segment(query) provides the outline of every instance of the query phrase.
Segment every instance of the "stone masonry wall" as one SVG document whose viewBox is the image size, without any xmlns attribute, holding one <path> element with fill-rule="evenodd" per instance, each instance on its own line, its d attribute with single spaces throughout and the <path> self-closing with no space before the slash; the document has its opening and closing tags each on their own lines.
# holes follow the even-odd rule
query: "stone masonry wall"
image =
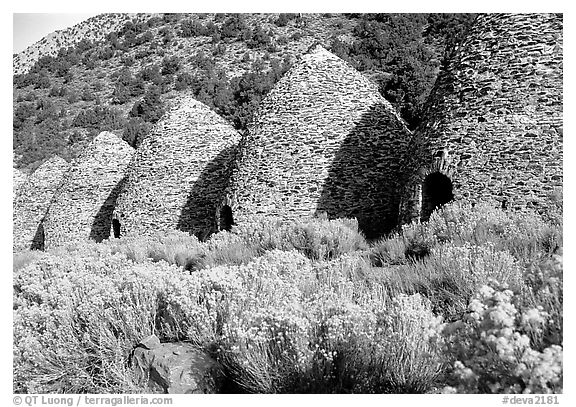
<svg viewBox="0 0 576 407">
<path fill-rule="evenodd" d="M 120 194 L 114 214 L 114 219 L 120 223 L 120 234 L 133 233 L 144 235 L 171 230 L 181 230 L 203 237 L 216 230 L 216 205 L 221 200 L 228 181 L 232 160 L 240 135 L 223 119 L 205 105 L 195 100 L 188 94 L 177 99 L 173 106 L 157 124 L 150 136 L 146 138 L 138 149 L 130 164 L 126 182 Z"/>
<path fill-rule="evenodd" d="M 411 134 L 391 105 L 379 93 L 375 85 L 344 61 L 317 45 L 286 73 L 264 100 L 240 145 L 230 187 L 221 205 L 230 205 L 236 224 L 255 216 L 276 216 L 291 220 L 325 211 L 330 218 L 357 217 L 361 228 L 368 236 L 377 236 L 390 230 L 398 222 L 399 188 L 402 183 L 401 165 Z"/>
<path fill-rule="evenodd" d="M 20 170 L 16 168 L 13 168 L 13 201 L 15 200 L 18 193 L 19 189 L 27 179 L 27 174 Z"/>
<path fill-rule="evenodd" d="M 65 173 L 69 167 L 68 163 L 63 159 L 56 155 L 45 162 L 32 173 L 26 180 L 19 189 L 18 194 L 13 204 L 13 250 L 17 251 L 29 249 L 43 249 L 44 245 L 44 234 L 42 221 L 53 197 L 55 192 L 62 182 Z"/>
<path fill-rule="evenodd" d="M 418 131 L 411 156 L 413 160 L 407 169 L 413 176 L 403 207 L 403 219 L 409 220 L 420 216 L 422 201 L 422 184 L 425 177 L 432 172 L 441 172 L 452 180 L 455 198 L 473 202 L 490 198 L 501 202 L 503 207 L 520 209 L 525 207 L 544 208 L 551 191 L 562 187 L 562 136 L 563 132 L 562 99 L 563 65 L 562 36 L 562 16 L 549 14 L 486 14 L 478 17 L 452 59 L 441 73 L 429 98 L 426 119 Z"/>
<path fill-rule="evenodd" d="M 125 174 L 126 169 L 135 150 L 111 132 L 102 132 L 88 145 L 82 153 L 72 164 L 55 196 L 49 208 L 44 221 L 45 241 L 45 249 L 56 247 L 68 242 L 91 239 L 99 242 L 110 237 L 112 214 Z"/>
</svg>

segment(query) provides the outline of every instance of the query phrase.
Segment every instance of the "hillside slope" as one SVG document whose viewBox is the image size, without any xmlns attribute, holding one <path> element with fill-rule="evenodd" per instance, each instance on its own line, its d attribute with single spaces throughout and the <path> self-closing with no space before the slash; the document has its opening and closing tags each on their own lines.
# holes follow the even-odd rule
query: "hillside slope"
<svg viewBox="0 0 576 407">
<path fill-rule="evenodd" d="M 70 161 L 102 130 L 112 131 L 136 148 L 177 94 L 183 91 L 192 91 L 196 98 L 213 109 L 242 132 L 261 100 L 296 59 L 315 43 L 319 43 L 342 58 L 378 84 L 380 92 L 395 106 L 411 127 L 418 124 L 422 105 L 434 82 L 445 50 L 464 32 L 474 16 L 465 14 L 445 15 L 435 14 L 207 14 L 105 14 L 90 19 L 62 32 L 53 33 L 14 58 L 13 127 L 15 167 L 30 171 L 55 153 Z"/>
<path fill-rule="evenodd" d="M 103 41 L 109 33 L 119 30 L 128 21 L 135 19 L 141 21 L 152 16 L 148 14 L 108 13 L 104 13 L 86 20 L 66 29 L 53 32 L 48 35 L 19 53 L 13 56 L 13 70 L 14 74 L 22 74 L 28 72 L 37 61 L 44 56 L 56 56 L 60 48 L 66 48 L 75 46 L 83 39 L 90 41 Z"/>
</svg>

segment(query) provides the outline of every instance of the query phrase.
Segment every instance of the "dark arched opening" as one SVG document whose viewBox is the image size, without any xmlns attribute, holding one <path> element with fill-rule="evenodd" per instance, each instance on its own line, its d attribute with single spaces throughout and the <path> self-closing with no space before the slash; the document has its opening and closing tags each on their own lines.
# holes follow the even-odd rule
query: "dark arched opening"
<svg viewBox="0 0 576 407">
<path fill-rule="evenodd" d="M 439 207 L 453 200 L 453 186 L 451 180 L 445 175 L 436 171 L 435 173 L 429 174 L 424 181 L 422 188 L 422 205 L 421 220 L 428 220 L 433 211 Z"/>
<path fill-rule="evenodd" d="M 233 215 L 231 207 L 227 205 L 225 205 L 221 208 L 220 213 L 220 229 L 230 231 L 232 227 L 232 225 L 234 225 Z"/>
<path fill-rule="evenodd" d="M 113 234 L 115 238 L 120 238 L 120 228 L 121 226 L 119 220 L 115 219 L 113 219 L 112 222 Z"/>
</svg>

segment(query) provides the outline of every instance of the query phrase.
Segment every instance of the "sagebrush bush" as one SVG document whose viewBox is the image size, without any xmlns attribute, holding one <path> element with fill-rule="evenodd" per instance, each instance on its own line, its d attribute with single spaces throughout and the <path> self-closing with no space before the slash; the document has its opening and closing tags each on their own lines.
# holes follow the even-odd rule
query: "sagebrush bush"
<svg viewBox="0 0 576 407">
<path fill-rule="evenodd" d="M 326 392 L 429 392 L 441 387 L 447 392 L 560 392 L 562 387 L 562 308 L 563 302 L 561 248 L 561 225 L 525 214 L 508 213 L 484 204 L 470 209 L 461 204 L 451 204 L 433 213 L 429 222 L 409 224 L 393 235 L 368 245 L 354 221 L 320 218 L 296 221 L 258 220 L 234 227 L 232 231 L 216 233 L 205 243 L 181 231 L 147 237 L 127 236 L 102 242 L 75 242 L 47 252 L 14 253 L 14 391 L 19 392 L 139 392 L 147 390 L 134 379 L 128 362 L 131 350 L 142 338 L 154 333 L 163 341 L 187 341 L 199 346 L 220 361 L 228 378 L 234 381 L 239 391 L 263 393 Z"/>
<path fill-rule="evenodd" d="M 332 220 L 317 218 L 298 221 L 283 221 L 278 219 L 256 218 L 254 220 L 233 228 L 232 232 L 223 231 L 213 235 L 207 242 L 201 242 L 195 237 L 183 232 L 172 231 L 165 235 L 159 234 L 143 237 L 127 235 L 119 239 L 111 239 L 102 244 L 111 247 L 113 252 L 125 253 L 129 259 L 139 262 L 164 260 L 190 271 L 194 271 L 211 266 L 230 264 L 244 264 L 268 251 L 276 249 L 286 251 L 297 250 L 313 260 L 330 259 L 344 254 L 367 249 L 368 245 L 360 232 L 356 221 L 343 219 Z M 78 244 L 72 244 L 55 250 L 56 253 L 75 251 Z"/>
<path fill-rule="evenodd" d="M 382 267 L 388 265 L 406 264 L 407 257 L 406 259 L 407 250 L 406 243 L 401 235 L 394 235 L 390 237 L 378 240 L 371 245 L 370 252 L 370 256 L 372 264 L 377 267 Z"/>
<path fill-rule="evenodd" d="M 206 249 L 206 254 L 205 265 L 238 265 L 247 263 L 262 253 L 258 248 L 253 246 L 240 236 L 226 231 L 223 231 L 212 236 L 204 245 Z"/>
<path fill-rule="evenodd" d="M 434 328 L 440 320 L 430 313 L 429 305 L 420 296 L 391 298 L 380 286 L 371 284 L 360 276 L 369 264 L 365 259 L 351 256 L 314 264 L 300 254 L 274 251 L 254 262 L 234 269 L 245 279 L 244 289 L 250 301 L 241 296 L 231 300 L 228 310 L 233 309 L 222 344 L 224 348 L 219 358 L 240 387 L 250 392 L 419 392 L 428 390 L 440 371 L 440 359 Z"/>
<path fill-rule="evenodd" d="M 442 360 L 439 331 L 442 321 L 431 312 L 429 302 L 417 294 L 410 297 L 402 294 L 391 299 L 378 296 L 377 300 L 358 303 L 341 301 L 338 297 L 330 298 L 322 298 L 315 304 L 319 314 L 316 327 L 316 353 L 313 359 L 312 367 L 304 377 L 305 383 L 304 389 L 308 391 L 323 392 L 388 393 L 412 393 L 429 391 L 435 383 L 441 371 Z"/>
<path fill-rule="evenodd" d="M 533 349 L 528 332 L 540 331 L 546 322 L 547 314 L 541 308 L 517 309 L 513 302 L 513 293 L 495 281 L 481 287 L 468 307 L 469 313 L 462 320 L 447 325 L 443 333 L 446 339 L 447 355 L 453 357 L 453 363 L 449 378 L 452 385 L 445 388 L 444 392 L 473 393 L 551 393 L 562 392 L 562 345 L 552 345 L 541 352 Z"/>
<path fill-rule="evenodd" d="M 432 235 L 442 241 L 448 241 L 458 244 L 466 243 L 480 245 L 487 243 L 492 243 L 503 250 L 507 250 L 518 260 L 528 264 L 538 260 L 540 255 L 549 255 L 558 250 L 562 245 L 562 224 L 547 222 L 538 213 L 528 210 L 522 212 L 506 211 L 496 208 L 490 203 L 480 203 L 471 208 L 467 204 L 459 202 L 453 202 L 434 212 L 426 225 Z"/>
<path fill-rule="evenodd" d="M 34 250 L 24 250 L 26 251 L 17 252 L 13 254 L 13 272 L 15 272 L 29 264 L 37 260 L 42 254 L 41 252 Z"/>
<path fill-rule="evenodd" d="M 157 261 L 163 260 L 171 264 L 175 264 L 190 270 L 191 269 L 201 268 L 205 255 L 205 251 L 202 245 L 195 236 L 182 232 L 173 231 L 165 235 L 160 234 L 142 237 L 130 235 L 125 236 L 121 239 L 112 239 L 105 242 L 111 249 L 113 253 L 117 252 L 126 254 L 129 259 L 139 263 L 144 262 L 148 260 Z"/>
<path fill-rule="evenodd" d="M 556 255 L 551 258 L 532 265 L 528 266 L 524 275 L 525 283 L 524 289 L 521 296 L 518 297 L 519 306 L 526 308 L 540 308 L 545 310 L 549 317 L 543 330 L 536 335 L 534 332 L 530 332 L 530 337 L 536 349 L 541 350 L 545 347 L 555 344 L 561 344 L 563 336 L 563 265 L 561 256 Z"/>
<path fill-rule="evenodd" d="M 56 392 L 114 392 L 141 391 L 133 381 L 126 363 L 129 350 L 143 335 L 150 334 L 154 325 L 156 277 L 165 274 L 158 269 L 155 277 L 147 281 L 141 277 L 131 282 L 134 275 L 125 257 L 110 256 L 104 260 L 100 257 L 56 256 L 46 254 L 37 261 L 14 274 L 14 391 L 19 392 L 47 393 Z"/>
<path fill-rule="evenodd" d="M 341 219 L 331 220 L 324 218 L 305 219 L 296 221 L 283 221 L 279 219 L 263 218 L 255 218 L 254 220 L 234 228 L 234 232 L 244 239 L 248 244 L 261 252 L 276 249 L 288 251 L 293 249 L 297 250 L 313 260 L 322 260 L 334 258 L 346 253 L 367 249 L 367 244 L 365 239 L 359 231 L 357 221 Z"/>
<path fill-rule="evenodd" d="M 416 261 L 421 260 L 428 256 L 433 247 L 438 243 L 437 238 L 427 224 L 425 224 L 418 222 L 402 226 L 402 237 L 404 241 L 405 251 L 405 257 L 409 258 Z"/>
</svg>

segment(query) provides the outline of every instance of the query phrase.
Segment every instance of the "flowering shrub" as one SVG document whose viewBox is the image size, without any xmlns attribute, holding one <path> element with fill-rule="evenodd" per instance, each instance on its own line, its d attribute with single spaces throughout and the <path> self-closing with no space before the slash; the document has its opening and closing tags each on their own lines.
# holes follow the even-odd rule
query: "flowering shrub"
<svg viewBox="0 0 576 407">
<path fill-rule="evenodd" d="M 426 261 L 426 265 L 433 275 L 446 279 L 451 278 L 463 291 L 469 290 L 468 294 L 472 294 L 480 283 L 485 282 L 489 279 L 494 279 L 502 283 L 508 284 L 518 290 L 522 283 L 522 272 L 516 261 L 508 252 L 499 250 L 494 245 L 489 243 L 479 246 L 474 246 L 467 243 L 461 246 L 456 246 L 452 244 L 446 244 L 433 249 L 432 254 Z"/>
<path fill-rule="evenodd" d="M 204 243 L 204 247 L 206 251 L 206 257 L 204 261 L 204 265 L 236 265 L 245 264 L 249 262 L 260 254 L 257 248 L 251 245 L 239 236 L 235 234 L 224 231 L 213 235 L 211 239 Z"/>
<path fill-rule="evenodd" d="M 344 219 L 332 220 L 318 218 L 292 222 L 279 220 L 255 218 L 253 221 L 234 227 L 232 232 L 223 231 L 214 235 L 207 242 L 199 242 L 196 237 L 180 231 L 172 231 L 165 235 L 160 234 L 144 237 L 127 235 L 119 239 L 113 239 L 103 242 L 102 246 L 109 247 L 112 253 L 123 253 L 134 262 L 157 261 L 163 260 L 193 272 L 209 266 L 246 264 L 256 257 L 274 249 L 287 251 L 297 250 L 313 260 L 328 259 L 347 253 L 367 249 L 367 244 L 364 238 L 358 231 L 357 221 Z M 54 249 L 52 253 L 76 253 L 89 247 L 95 247 L 94 243 L 75 242 L 62 248 Z"/>
<path fill-rule="evenodd" d="M 377 267 L 381 267 L 387 265 L 405 264 L 407 259 L 406 258 L 407 249 L 405 240 L 400 235 L 393 235 L 392 237 L 376 241 L 370 248 L 370 256 L 372 264 Z"/>
<path fill-rule="evenodd" d="M 496 281 L 481 287 L 468 307 L 469 314 L 463 320 L 448 324 L 444 331 L 447 342 L 447 351 L 454 359 L 450 377 L 453 385 L 444 389 L 445 392 L 471 393 L 483 392 L 496 393 L 553 393 L 562 391 L 562 346 L 552 345 L 540 352 L 532 348 L 530 339 L 526 332 L 541 330 L 547 318 L 546 312 L 536 308 L 518 311 L 513 302 L 513 292 L 502 287 Z"/>
<path fill-rule="evenodd" d="M 496 209 L 492 203 L 479 203 L 472 208 L 470 205 L 464 202 L 455 201 L 446 205 L 439 209 L 433 212 L 427 224 L 432 233 L 442 241 L 451 241 L 457 243 L 469 242 L 479 244 L 490 241 L 490 237 L 494 234 L 498 235 L 504 232 L 504 227 L 511 223 L 508 214 L 502 210 Z"/>
<path fill-rule="evenodd" d="M 433 386 L 441 370 L 440 338 L 438 334 L 441 319 L 432 314 L 429 302 L 417 294 L 412 296 L 401 295 L 387 301 L 385 305 L 378 301 L 368 301 L 357 304 L 350 302 L 342 302 L 336 297 L 331 299 L 320 298 L 316 301 L 317 339 L 315 344 L 316 350 L 313 366 L 305 378 L 308 382 L 307 390 L 335 392 L 380 393 L 425 392 Z"/>
<path fill-rule="evenodd" d="M 546 222 L 538 213 L 527 210 L 523 212 L 511 211 L 504 211 L 496 208 L 490 203 L 480 203 L 471 209 L 466 203 L 458 202 L 453 202 L 434 212 L 426 226 L 440 241 L 450 241 L 456 244 L 470 243 L 480 245 L 491 241 L 496 246 L 509 251 L 515 258 L 528 264 L 536 260 L 541 253 L 550 254 L 562 246 L 562 224 Z"/>
<path fill-rule="evenodd" d="M 478 246 L 467 243 L 460 246 L 450 243 L 435 246 L 428 257 L 422 261 L 403 266 L 400 271 L 396 272 L 393 280 L 401 280 L 393 285 L 403 292 L 419 292 L 425 294 L 432 302 L 434 311 L 443 315 L 448 321 L 459 317 L 465 310 L 475 291 L 490 278 L 509 285 L 516 290 L 524 289 L 523 272 L 517 261 L 506 251 L 497 250 L 492 243 L 488 243 Z"/>
<path fill-rule="evenodd" d="M 37 260 L 41 256 L 41 252 L 34 250 L 26 250 L 20 252 L 14 253 L 13 258 L 13 270 L 14 272 L 24 267 L 28 264 Z"/>
<path fill-rule="evenodd" d="M 202 260 L 205 256 L 205 251 L 201 244 L 195 236 L 183 232 L 173 231 L 166 235 L 156 234 L 158 235 L 139 237 L 140 236 L 127 235 L 120 239 L 112 239 L 107 241 L 103 244 L 110 246 L 112 253 L 120 252 L 125 253 L 128 258 L 136 262 L 143 262 L 148 260 L 157 261 L 164 260 L 171 264 L 175 264 L 188 270 L 197 268 L 202 266 Z"/>
<path fill-rule="evenodd" d="M 142 281 L 134 290 L 120 291 L 119 287 L 129 284 L 131 274 L 125 258 L 111 256 L 104 260 L 97 257 L 64 256 L 60 257 L 44 254 L 37 262 L 18 271 L 14 276 L 14 391 L 43 392 L 70 392 L 139 391 L 131 379 L 124 362 L 128 351 L 136 340 L 151 330 L 154 324 L 153 314 L 155 307 L 148 293 L 153 293 L 154 280 Z"/>
<path fill-rule="evenodd" d="M 99 243 L 79 242 L 45 252 L 14 253 L 14 390 L 20 392 L 139 392 L 145 390 L 133 377 L 127 361 L 134 346 L 144 337 L 154 333 L 163 341 L 188 341 L 207 350 L 222 363 L 226 375 L 236 383 L 239 391 L 271 393 L 294 392 L 425 392 L 442 387 L 447 392 L 559 392 L 562 387 L 562 258 L 550 255 L 550 243 L 562 241 L 545 238 L 546 230 L 559 231 L 558 225 L 480 205 L 472 210 L 453 203 L 434 213 L 429 222 L 405 226 L 402 231 L 368 246 L 354 221 L 316 219 L 293 222 L 270 221 L 237 226 L 230 232 L 220 232 L 204 243 L 182 232 L 146 237 L 128 236 Z"/>
<path fill-rule="evenodd" d="M 532 307 L 540 308 L 546 310 L 549 317 L 546 325 L 542 332 L 530 332 L 531 339 L 537 349 L 541 350 L 541 348 L 554 344 L 558 344 L 562 343 L 563 333 L 563 266 L 562 257 L 557 255 L 549 259 L 536 264 L 530 265 L 525 272 L 524 277 L 526 284 L 519 301 L 520 306 L 527 308 Z"/>
<path fill-rule="evenodd" d="M 262 252 L 274 249 L 289 251 L 295 249 L 314 260 L 330 259 L 346 253 L 367 249 L 367 243 L 359 231 L 357 221 L 344 219 L 329 220 L 324 218 L 306 219 L 286 222 L 279 219 L 261 218 L 256 218 L 251 223 L 247 223 L 235 227 L 232 231 L 244 239 L 250 246 L 255 247 Z"/>
<path fill-rule="evenodd" d="M 309 321 L 305 318 L 306 312 L 301 303 L 302 293 L 300 289 L 311 285 L 314 277 L 309 259 L 297 252 L 285 252 L 274 250 L 246 265 L 214 268 L 224 273 L 235 273 L 242 282 L 242 289 L 229 298 L 226 304 L 223 330 L 219 345 L 221 350 L 219 359 L 239 386 L 246 391 L 266 393 L 289 391 L 293 379 L 306 363 L 308 355 L 309 333 Z"/>
<path fill-rule="evenodd" d="M 437 238 L 426 224 L 416 222 L 402 227 L 402 235 L 405 246 L 405 256 L 419 261 L 429 255 L 431 250 L 437 243 Z"/>
</svg>

